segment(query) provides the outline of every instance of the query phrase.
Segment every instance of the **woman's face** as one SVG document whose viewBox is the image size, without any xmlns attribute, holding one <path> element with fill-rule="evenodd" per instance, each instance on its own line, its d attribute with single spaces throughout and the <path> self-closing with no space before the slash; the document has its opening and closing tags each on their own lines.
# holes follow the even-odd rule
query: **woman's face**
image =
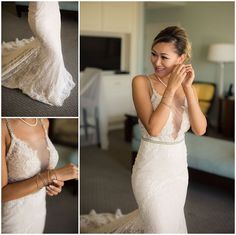
<svg viewBox="0 0 236 235">
<path fill-rule="evenodd" d="M 155 73 L 161 78 L 162 77 L 164 77 L 171 73 L 173 69 L 175 66 L 176 65 L 184 62 L 184 55 L 179 56 L 176 52 L 175 45 L 174 47 L 173 43 L 168 43 L 162 42 L 155 45 L 154 45 L 151 51 L 151 62 L 154 68 Z"/>
</svg>

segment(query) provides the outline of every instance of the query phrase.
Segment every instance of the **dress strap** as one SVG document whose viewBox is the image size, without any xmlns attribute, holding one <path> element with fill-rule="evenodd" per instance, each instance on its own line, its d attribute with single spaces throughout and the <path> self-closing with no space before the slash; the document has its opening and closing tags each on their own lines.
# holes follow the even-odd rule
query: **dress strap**
<svg viewBox="0 0 236 235">
<path fill-rule="evenodd" d="M 14 137 L 14 133 L 12 128 L 8 119 L 4 119 L 6 120 L 6 125 L 11 137 Z"/>
<path fill-rule="evenodd" d="M 40 120 L 40 121 L 43 128 L 46 134 L 47 134 L 47 130 L 45 125 L 41 117 Z"/>
<path fill-rule="evenodd" d="M 155 91 L 152 80 L 151 79 L 147 74 L 146 76 L 148 81 L 148 85 L 150 89 L 151 93 L 151 96 Z"/>
</svg>

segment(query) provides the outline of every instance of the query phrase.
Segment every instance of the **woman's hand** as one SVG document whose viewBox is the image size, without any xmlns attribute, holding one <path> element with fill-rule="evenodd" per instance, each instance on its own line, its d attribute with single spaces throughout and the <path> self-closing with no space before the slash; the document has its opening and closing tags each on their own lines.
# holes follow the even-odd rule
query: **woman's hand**
<svg viewBox="0 0 236 235">
<path fill-rule="evenodd" d="M 183 88 L 187 88 L 191 87 L 195 77 L 195 73 L 191 64 L 187 64 L 189 65 L 185 65 L 186 70 L 186 74 L 185 78 L 182 83 Z"/>
<path fill-rule="evenodd" d="M 62 181 L 66 181 L 74 179 L 78 179 L 78 167 L 75 165 L 71 163 L 68 164 L 60 168 L 54 170 L 54 171 L 56 174 L 56 176 L 57 180 Z"/>
<path fill-rule="evenodd" d="M 62 188 L 64 184 L 64 182 L 62 181 L 57 180 L 53 180 L 53 183 L 46 187 L 46 191 L 49 196 L 54 196 L 59 194 L 62 190 Z"/>
<path fill-rule="evenodd" d="M 177 65 L 176 65 L 171 74 L 169 79 L 167 88 L 174 91 L 175 92 L 179 87 L 181 85 L 187 74 L 186 72 L 186 68 L 184 64 L 179 64 Z"/>
</svg>

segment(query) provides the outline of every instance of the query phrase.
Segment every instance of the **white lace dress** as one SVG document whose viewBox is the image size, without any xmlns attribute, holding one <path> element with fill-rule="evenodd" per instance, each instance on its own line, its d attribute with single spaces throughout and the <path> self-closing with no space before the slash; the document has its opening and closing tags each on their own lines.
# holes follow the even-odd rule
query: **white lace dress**
<svg viewBox="0 0 236 235">
<path fill-rule="evenodd" d="M 104 226 L 96 225 L 96 229 L 87 228 L 87 232 L 108 233 L 187 233 L 187 229 L 184 212 L 184 207 L 186 198 L 188 182 L 187 155 L 185 140 L 185 133 L 190 127 L 188 113 L 187 100 L 186 99 L 174 103 L 168 119 L 159 136 L 155 137 L 150 136 L 139 119 L 139 123 L 142 134 L 142 139 L 132 173 L 132 188 L 138 205 L 138 209 Z M 149 79 L 152 89 L 152 94 L 151 101 L 154 111 L 163 97 L 154 89 L 151 79 Z M 89 224 L 93 223 L 86 217 L 82 217 Z"/>
<path fill-rule="evenodd" d="M 3 43 L 2 48 L 2 85 L 9 88 L 18 88 L 22 90 L 22 92 L 34 99 L 50 105 L 58 106 L 62 106 L 64 101 L 70 94 L 71 89 L 75 86 L 72 77 L 65 67 L 62 54 L 61 45 L 61 25 L 60 12 L 58 2 L 52 2 L 30 2 L 29 5 L 28 21 L 35 38 L 19 40 L 18 39 L 14 42 Z"/>
<path fill-rule="evenodd" d="M 136 160 L 133 168 L 132 179 L 132 185 L 135 197 L 138 204 L 139 213 L 144 225 L 144 233 L 187 233 L 187 230 L 184 213 L 184 207 L 186 198 L 188 182 L 187 157 L 187 153 L 184 138 L 185 132 L 189 129 L 190 125 L 188 115 L 187 102 L 185 98 L 184 102 L 174 103 L 168 119 L 163 129 L 158 137 L 153 137 L 149 135 L 140 121 L 139 120 L 142 134 L 142 139 Z M 150 79 L 153 92 L 151 100 L 154 111 L 160 102 L 162 97 L 156 92 Z"/>
<path fill-rule="evenodd" d="M 8 183 L 13 183 L 31 178 L 40 172 L 42 167 L 47 165 L 47 169 L 54 169 L 58 161 L 58 153 L 48 137 L 47 132 L 41 120 L 41 123 L 45 136 L 44 140 L 38 140 L 38 144 L 40 142 L 43 144 L 39 144 L 39 149 L 32 148 L 30 143 L 20 139 L 15 135 L 9 121 L 7 119 L 7 125 L 11 138 L 11 143 L 6 158 L 8 173 Z M 46 215 L 46 192 L 45 188 L 43 188 L 36 192 L 18 199 L 6 202 L 2 204 L 2 233 L 43 233 Z M 49 158 L 45 159 L 46 152 L 47 150 Z M 42 147 L 44 143 L 44 150 Z"/>
</svg>

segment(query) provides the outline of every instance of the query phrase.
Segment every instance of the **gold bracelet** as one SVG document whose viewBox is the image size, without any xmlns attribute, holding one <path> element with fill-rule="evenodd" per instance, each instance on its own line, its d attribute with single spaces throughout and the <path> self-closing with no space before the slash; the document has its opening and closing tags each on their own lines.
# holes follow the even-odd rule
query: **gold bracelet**
<svg viewBox="0 0 236 235">
<path fill-rule="evenodd" d="M 51 170 L 48 170 L 48 174 L 49 184 L 51 184 L 53 180 L 52 179 Z"/>
<path fill-rule="evenodd" d="M 166 106 L 170 109 L 171 109 L 171 106 L 162 101 L 161 102 L 162 104 Z"/>
<path fill-rule="evenodd" d="M 50 175 L 50 169 L 49 171 L 48 169 L 47 174 L 48 185 L 52 183 L 52 181 Z"/>
<path fill-rule="evenodd" d="M 56 181 L 57 179 L 57 175 L 55 171 L 56 170 L 51 170 L 51 171 L 55 177 Z"/>
<path fill-rule="evenodd" d="M 39 174 L 37 174 L 36 181 L 37 185 L 37 189 L 41 189 L 43 187 L 39 187 L 39 177 L 42 182 L 43 182 L 39 176 Z"/>
<path fill-rule="evenodd" d="M 43 178 L 40 173 L 38 175 L 41 181 L 42 181 L 44 186 L 46 187 L 47 185 L 47 181 L 46 184 Z"/>
<path fill-rule="evenodd" d="M 37 189 L 39 189 L 38 180 L 38 175 L 36 175 L 36 179 Z"/>
</svg>

